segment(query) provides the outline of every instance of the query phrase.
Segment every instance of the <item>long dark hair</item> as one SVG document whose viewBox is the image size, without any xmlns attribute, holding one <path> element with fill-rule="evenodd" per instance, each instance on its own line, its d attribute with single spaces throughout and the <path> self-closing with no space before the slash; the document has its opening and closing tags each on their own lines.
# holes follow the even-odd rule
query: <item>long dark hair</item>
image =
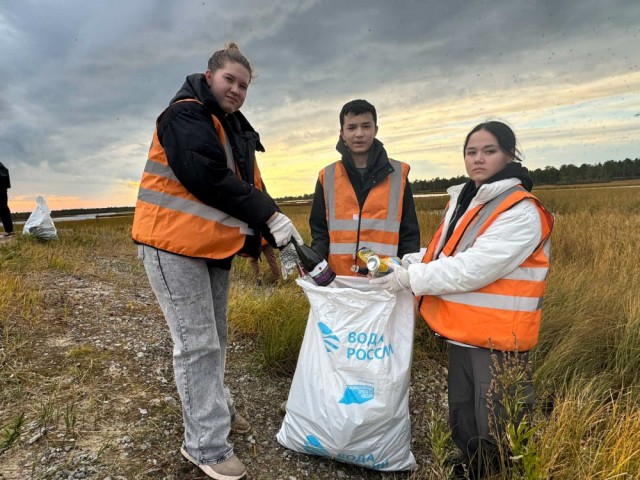
<svg viewBox="0 0 640 480">
<path fill-rule="evenodd" d="M 471 135 L 481 130 L 486 130 L 494 136 L 498 142 L 499 147 L 503 152 L 514 160 L 522 162 L 523 160 L 522 155 L 516 146 L 516 137 L 512 129 L 504 123 L 499 121 L 489 121 L 478 124 L 470 131 L 466 137 L 463 149 L 463 157 L 467 145 Z"/>
</svg>

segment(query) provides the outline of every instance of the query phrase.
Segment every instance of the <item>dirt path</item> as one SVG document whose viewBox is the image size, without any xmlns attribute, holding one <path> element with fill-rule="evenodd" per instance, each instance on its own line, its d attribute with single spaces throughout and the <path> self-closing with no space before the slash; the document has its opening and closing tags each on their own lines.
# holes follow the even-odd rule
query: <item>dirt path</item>
<svg viewBox="0 0 640 480">
<path fill-rule="evenodd" d="M 71 479 L 94 478 L 104 480 L 141 479 L 201 479 L 206 477 L 181 457 L 178 451 L 182 433 L 181 413 L 171 366 L 171 341 L 163 318 L 145 277 L 131 274 L 125 262 L 98 261 L 95 275 L 62 274 L 40 280 L 47 307 L 38 339 L 32 339 L 29 370 L 31 377 L 29 391 L 20 393 L 29 399 L 30 407 L 25 409 L 25 426 L 18 442 L 0 456 L 0 479 Z M 226 380 L 235 396 L 239 411 L 250 420 L 253 429 L 249 434 L 231 437 L 236 453 L 247 466 L 250 479 L 358 479 L 425 478 L 429 463 L 425 434 L 430 409 L 444 411 L 444 368 L 427 358 L 414 359 L 411 390 L 412 446 L 419 468 L 414 474 L 385 474 L 287 450 L 278 444 L 275 437 L 282 420 L 277 408 L 287 397 L 291 377 L 264 374 L 256 354 L 256 346 L 250 338 L 234 338 L 229 345 Z M 19 411 L 20 404 L 7 406 L 12 411 Z M 46 430 L 40 429 L 44 419 L 50 424 Z"/>
</svg>

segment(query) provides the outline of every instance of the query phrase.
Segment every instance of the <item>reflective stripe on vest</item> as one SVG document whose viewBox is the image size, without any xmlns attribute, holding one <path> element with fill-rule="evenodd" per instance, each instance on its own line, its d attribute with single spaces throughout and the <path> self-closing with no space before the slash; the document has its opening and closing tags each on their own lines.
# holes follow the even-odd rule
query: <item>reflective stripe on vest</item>
<svg viewBox="0 0 640 480">
<path fill-rule="evenodd" d="M 133 240 L 170 252 L 188 256 L 216 259 L 228 258 L 242 248 L 246 235 L 253 235 L 253 230 L 245 223 L 217 209 L 203 203 L 194 196 L 180 183 L 168 163 L 165 151 L 159 141 L 156 127 L 147 162 L 142 176 L 134 218 L 132 232 Z M 212 115 L 214 127 L 225 151 L 227 167 L 239 176 L 233 157 L 231 146 L 221 124 L 216 117 Z M 255 168 L 255 180 L 256 188 L 263 189 L 258 167 L 256 163 Z M 198 101 L 186 99 L 181 101 Z"/>
<path fill-rule="evenodd" d="M 543 298 L 550 259 L 550 236 L 553 226 L 553 217 L 534 196 L 519 187 L 514 187 L 487 203 L 469 210 L 460 220 L 451 237 L 438 255 L 435 250 L 444 232 L 444 225 L 440 226 L 424 257 L 425 263 L 441 257 L 455 255 L 469 249 L 499 215 L 523 200 L 533 200 L 540 214 L 542 229 L 541 243 L 524 262 L 507 275 L 473 292 L 435 296 L 423 296 L 420 301 L 420 309 L 423 317 L 434 331 L 448 339 L 472 345 L 506 351 L 513 350 L 526 351 L 537 344 Z"/>
<path fill-rule="evenodd" d="M 403 199 L 409 168 L 405 163 L 390 159 L 393 171 L 370 190 L 361 211 L 354 190 L 342 161 L 331 164 L 321 172 L 320 179 L 324 190 L 327 220 L 330 241 L 329 248 L 329 262 L 333 270 L 340 275 L 355 275 L 351 270 L 352 265 L 356 264 L 356 254 L 358 249 L 365 246 L 379 254 L 393 256 L 397 255 Z"/>
</svg>

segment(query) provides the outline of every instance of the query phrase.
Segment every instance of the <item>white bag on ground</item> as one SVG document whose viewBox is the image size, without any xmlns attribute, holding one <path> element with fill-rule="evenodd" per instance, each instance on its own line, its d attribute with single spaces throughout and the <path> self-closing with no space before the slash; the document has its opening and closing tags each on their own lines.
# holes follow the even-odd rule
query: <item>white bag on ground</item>
<svg viewBox="0 0 640 480">
<path fill-rule="evenodd" d="M 36 200 L 37 204 L 36 209 L 33 211 L 24 225 L 23 230 L 23 234 L 27 234 L 43 240 L 50 240 L 57 239 L 57 231 L 55 227 L 48 207 L 46 201 L 42 196 L 38 196 Z"/>
<path fill-rule="evenodd" d="M 276 438 L 280 444 L 295 451 L 329 457 L 344 462 L 383 471 L 410 470 L 416 466 L 414 457 L 410 449 L 411 433 L 408 401 L 414 326 L 414 308 L 413 297 L 409 290 L 396 293 L 373 289 L 365 278 L 339 276 L 329 287 L 319 287 L 309 281 L 299 279 L 295 281 L 304 289 L 310 303 L 310 311 L 296 369 L 287 401 L 287 412 Z"/>
</svg>

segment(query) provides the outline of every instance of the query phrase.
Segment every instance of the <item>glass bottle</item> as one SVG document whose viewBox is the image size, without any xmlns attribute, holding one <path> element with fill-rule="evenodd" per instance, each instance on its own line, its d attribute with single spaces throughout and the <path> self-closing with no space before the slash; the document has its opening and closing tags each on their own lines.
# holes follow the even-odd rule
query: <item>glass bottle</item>
<svg viewBox="0 0 640 480">
<path fill-rule="evenodd" d="M 335 279 L 336 275 L 331 268 L 326 260 L 312 248 L 304 244 L 305 243 L 299 244 L 295 239 L 291 239 L 299 259 L 301 265 L 318 286 L 327 286 Z"/>
</svg>

